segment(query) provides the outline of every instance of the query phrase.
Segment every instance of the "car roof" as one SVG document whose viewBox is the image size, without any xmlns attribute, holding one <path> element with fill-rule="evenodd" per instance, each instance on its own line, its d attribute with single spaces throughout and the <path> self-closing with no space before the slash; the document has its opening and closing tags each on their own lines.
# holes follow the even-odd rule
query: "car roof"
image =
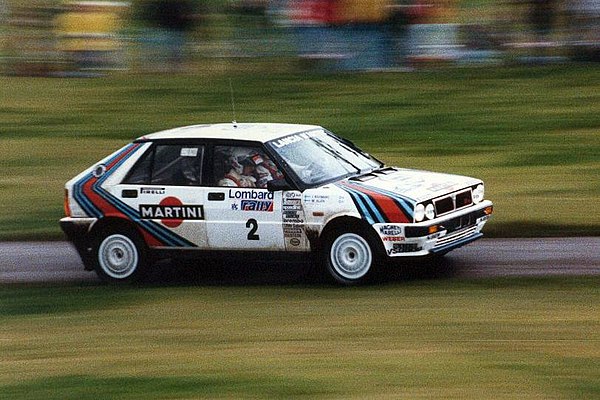
<svg viewBox="0 0 600 400">
<path fill-rule="evenodd" d="M 313 125 L 270 123 L 234 123 L 221 123 L 215 124 L 193 125 L 170 129 L 142 136 L 138 140 L 184 139 L 221 139 L 240 140 L 265 142 L 293 134 L 323 128 L 319 126 Z"/>
</svg>

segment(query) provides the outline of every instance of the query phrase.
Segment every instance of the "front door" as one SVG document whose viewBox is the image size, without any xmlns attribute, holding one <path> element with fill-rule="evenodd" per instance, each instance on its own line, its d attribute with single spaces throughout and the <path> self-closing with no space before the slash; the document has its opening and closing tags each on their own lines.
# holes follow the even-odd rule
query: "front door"
<svg viewBox="0 0 600 400">
<path fill-rule="evenodd" d="M 257 188 L 225 187 L 207 188 L 207 196 L 205 200 L 206 225 L 209 247 L 218 250 L 268 250 L 279 251 L 284 250 L 282 219 L 282 192 L 270 192 L 265 189 Z"/>
</svg>

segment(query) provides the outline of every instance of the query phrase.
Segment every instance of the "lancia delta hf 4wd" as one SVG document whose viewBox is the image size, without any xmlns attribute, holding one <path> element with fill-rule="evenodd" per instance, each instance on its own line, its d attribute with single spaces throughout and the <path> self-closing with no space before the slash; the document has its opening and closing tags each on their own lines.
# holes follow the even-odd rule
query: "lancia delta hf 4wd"
<svg viewBox="0 0 600 400">
<path fill-rule="evenodd" d="M 315 254 L 323 272 L 342 285 L 364 282 L 385 262 L 400 257 L 442 254 L 480 238 L 481 230 L 493 211 L 492 203 L 484 198 L 484 183 L 475 178 L 386 166 L 350 142 L 318 126 L 285 124 L 232 123 L 182 127 L 143 136 L 107 157 L 67 182 L 65 194 L 65 218 L 61 219 L 61 227 L 78 251 L 86 269 L 93 270 L 106 282 L 130 282 L 140 279 L 155 260 L 165 257 L 204 257 L 210 252 L 263 252 L 266 258 L 270 252 Z"/>
</svg>

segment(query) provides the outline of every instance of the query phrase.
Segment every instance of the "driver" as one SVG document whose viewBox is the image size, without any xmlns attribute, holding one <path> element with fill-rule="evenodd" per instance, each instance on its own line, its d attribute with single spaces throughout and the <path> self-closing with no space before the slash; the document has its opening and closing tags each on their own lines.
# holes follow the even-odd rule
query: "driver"
<svg viewBox="0 0 600 400">
<path fill-rule="evenodd" d="M 253 161 L 248 154 L 239 151 L 234 153 L 226 160 L 226 165 L 229 170 L 222 179 L 218 181 L 218 186 L 241 187 L 256 187 L 257 180 L 254 176 L 256 167 Z"/>
<path fill-rule="evenodd" d="M 255 175 L 257 179 L 257 187 L 262 188 L 266 188 L 268 182 L 274 179 L 277 180 L 283 179 L 283 175 L 278 169 L 274 163 L 268 158 L 259 154 L 254 154 L 251 158 L 256 165 L 255 171 Z"/>
</svg>

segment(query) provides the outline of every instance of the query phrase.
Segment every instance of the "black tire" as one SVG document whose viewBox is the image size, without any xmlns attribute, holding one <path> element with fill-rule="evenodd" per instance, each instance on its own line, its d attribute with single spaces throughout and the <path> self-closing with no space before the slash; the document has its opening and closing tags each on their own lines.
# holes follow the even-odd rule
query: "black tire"
<svg viewBox="0 0 600 400">
<path fill-rule="evenodd" d="M 327 235 L 324 239 L 323 245 L 321 253 L 322 264 L 327 275 L 336 283 L 344 285 L 354 285 L 363 284 L 373 279 L 378 269 L 380 261 L 380 256 L 374 241 L 367 233 L 356 229 L 350 229 L 348 230 L 336 230 Z"/>
<path fill-rule="evenodd" d="M 146 275 L 148 258 L 148 252 L 146 246 L 134 230 L 124 229 L 105 229 L 98 235 L 93 247 L 92 258 L 94 265 L 94 270 L 102 281 L 112 284 L 124 284 L 137 282 Z"/>
</svg>

